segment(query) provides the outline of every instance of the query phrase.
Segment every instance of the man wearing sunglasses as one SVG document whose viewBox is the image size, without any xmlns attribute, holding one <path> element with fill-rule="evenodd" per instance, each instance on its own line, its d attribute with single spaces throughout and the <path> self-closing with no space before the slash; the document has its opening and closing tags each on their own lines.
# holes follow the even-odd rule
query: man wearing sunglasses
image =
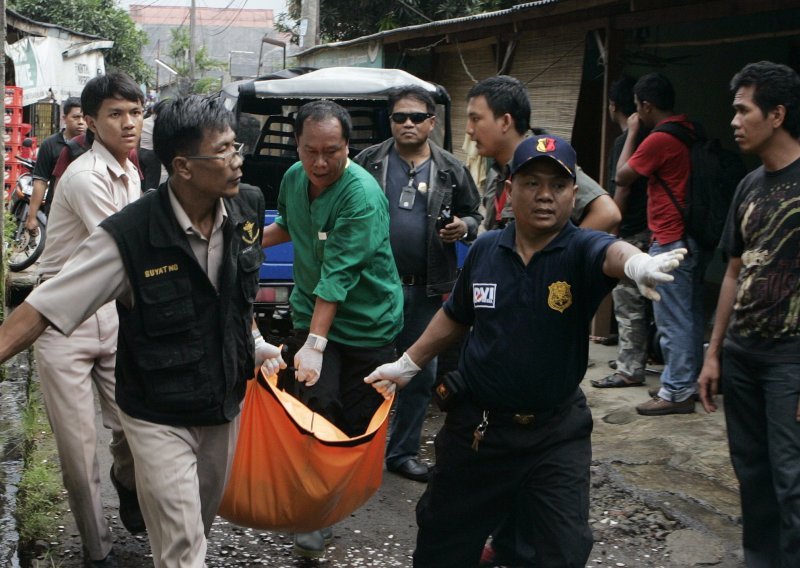
<svg viewBox="0 0 800 568">
<path fill-rule="evenodd" d="M 450 292 L 457 275 L 455 244 L 459 239 L 471 240 L 475 238 L 482 217 L 478 212 L 480 200 L 475 184 L 465 167 L 451 154 L 428 139 L 435 127 L 435 104 L 431 95 L 421 87 L 410 86 L 396 90 L 389 98 L 392 138 L 364 150 L 354 159 L 374 176 L 387 195 L 390 215 L 390 237 L 392 250 L 403 285 L 404 301 L 404 326 L 396 341 L 398 350 L 403 351 L 418 338 L 442 303 L 442 295 Z M 410 388 L 402 390 L 397 401 L 386 454 L 387 469 L 412 480 L 424 482 L 428 480 L 428 466 L 418 461 L 420 437 L 436 374 L 436 358 L 422 369 Z"/>
</svg>

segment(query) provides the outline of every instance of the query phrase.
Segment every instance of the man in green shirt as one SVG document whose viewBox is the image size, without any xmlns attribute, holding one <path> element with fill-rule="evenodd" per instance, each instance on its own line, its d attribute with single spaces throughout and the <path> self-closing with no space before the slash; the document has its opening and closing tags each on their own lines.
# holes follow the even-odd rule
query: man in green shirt
<svg viewBox="0 0 800 568">
<path fill-rule="evenodd" d="M 347 158 L 351 121 L 346 109 L 330 101 L 315 101 L 301 107 L 296 116 L 295 133 L 300 161 L 289 168 L 282 181 L 278 201 L 278 218 L 263 232 L 262 247 L 269 247 L 291 240 L 294 246 L 294 289 L 291 296 L 293 326 L 302 346 L 294 356 L 295 377 L 298 385 L 298 396 L 308 407 L 326 417 L 350 436 L 362 434 L 383 398 L 362 381 L 377 366 L 394 360 L 394 339 L 402 327 L 403 294 L 390 246 L 388 202 L 379 184 L 368 172 Z M 323 536 L 319 532 L 295 536 L 295 551 L 306 556 L 318 556 L 324 552 Z"/>
</svg>

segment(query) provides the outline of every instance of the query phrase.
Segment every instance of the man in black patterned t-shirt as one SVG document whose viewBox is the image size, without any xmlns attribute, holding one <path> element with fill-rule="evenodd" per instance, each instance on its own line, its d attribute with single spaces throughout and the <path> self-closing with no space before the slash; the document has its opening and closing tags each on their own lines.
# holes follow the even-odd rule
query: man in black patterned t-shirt
<svg viewBox="0 0 800 568">
<path fill-rule="evenodd" d="M 699 379 L 701 401 L 708 412 L 717 410 L 712 397 L 717 393 L 721 376 L 724 381 L 725 409 L 732 462 L 740 484 L 745 562 L 748 567 L 800 566 L 800 140 L 800 77 L 792 68 L 767 61 L 747 65 L 730 82 L 734 97 L 733 135 L 742 152 L 757 154 L 764 164 L 744 178 L 735 194 L 720 246 L 730 257 L 719 298 L 713 332 Z"/>
</svg>

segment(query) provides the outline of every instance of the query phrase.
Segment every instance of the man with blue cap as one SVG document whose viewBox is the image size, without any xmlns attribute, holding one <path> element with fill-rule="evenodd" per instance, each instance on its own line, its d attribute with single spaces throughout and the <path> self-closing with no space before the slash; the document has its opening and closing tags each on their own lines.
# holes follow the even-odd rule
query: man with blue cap
<svg viewBox="0 0 800 568">
<path fill-rule="evenodd" d="M 655 287 L 672 279 L 668 272 L 677 267 L 685 252 L 679 249 L 654 257 L 605 233 L 577 228 L 570 220 L 576 194 L 574 149 L 565 140 L 549 134 L 524 139 L 514 151 L 510 178 L 506 183 L 516 220 L 502 229 L 485 232 L 473 244 L 451 295 L 419 339 L 396 361 L 379 367 L 365 379 L 386 397 L 407 384 L 424 364 L 450 344 L 467 336 L 457 370 L 436 386 L 437 397 L 448 402 L 446 422 L 436 439 L 436 460 L 427 489 L 417 506 L 418 534 L 413 566 L 461 567 L 477 565 L 486 539 L 513 506 L 524 506 L 529 512 L 531 538 L 539 567 L 584 567 L 594 543 L 588 522 L 592 418 L 579 384 L 587 368 L 589 324 L 598 306 L 620 278 L 629 276 L 647 298 L 660 299 Z"/>
</svg>

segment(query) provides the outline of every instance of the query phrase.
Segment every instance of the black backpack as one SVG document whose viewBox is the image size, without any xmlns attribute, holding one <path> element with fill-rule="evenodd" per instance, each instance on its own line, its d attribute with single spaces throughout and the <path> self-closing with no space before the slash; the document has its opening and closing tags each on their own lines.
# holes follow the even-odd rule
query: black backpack
<svg viewBox="0 0 800 568">
<path fill-rule="evenodd" d="M 88 150 L 88 147 L 82 146 L 76 142 L 72 139 L 70 139 L 65 141 L 69 153 L 70 163 Z"/>
<path fill-rule="evenodd" d="M 708 140 L 701 125 L 693 123 L 694 131 L 678 122 L 668 122 L 655 128 L 651 132 L 665 132 L 677 138 L 689 148 L 691 169 L 690 177 L 687 187 L 686 204 L 685 208 L 680 205 L 672 190 L 661 177 L 656 174 L 656 178 L 684 219 L 686 233 L 695 239 L 703 250 L 714 250 L 718 245 L 724 227 L 731 202 L 738 184 L 748 171 L 739 155 L 723 148 L 718 139 Z"/>
</svg>

